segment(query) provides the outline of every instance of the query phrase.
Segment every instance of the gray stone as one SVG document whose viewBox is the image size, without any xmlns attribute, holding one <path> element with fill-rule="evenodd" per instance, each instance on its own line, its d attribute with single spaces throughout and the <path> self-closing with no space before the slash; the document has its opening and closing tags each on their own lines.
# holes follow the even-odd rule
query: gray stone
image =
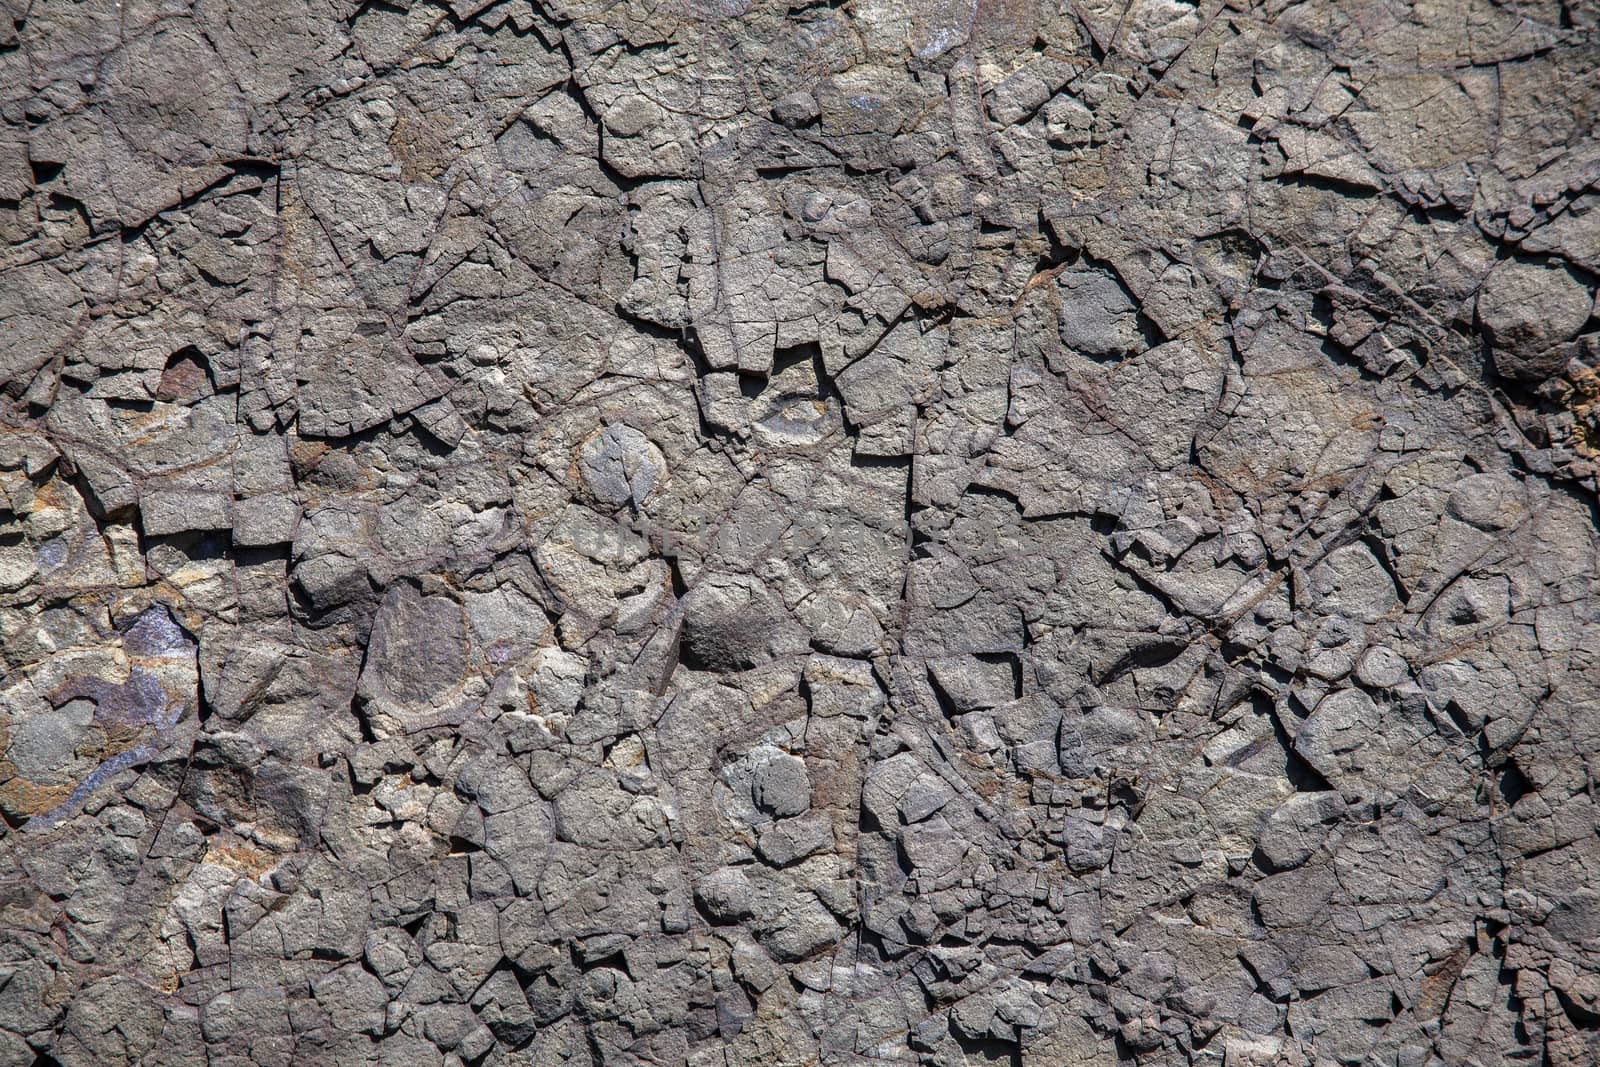
<svg viewBox="0 0 1600 1067">
<path fill-rule="evenodd" d="M 1140 347 L 1142 338 L 1137 321 L 1136 306 L 1130 295 L 1115 276 L 1099 270 L 1072 270 L 1061 273 L 1056 280 L 1060 310 L 1059 338 L 1067 347 L 1094 358 L 1117 357 L 1131 353 Z"/>
<path fill-rule="evenodd" d="M 229 529 L 232 525 L 233 501 L 226 496 L 216 493 L 166 490 L 141 495 L 140 508 L 144 531 L 150 535 L 167 535 L 187 531 Z"/>
<path fill-rule="evenodd" d="M 803 760 L 790 755 L 781 755 L 758 764 L 754 772 L 751 784 L 752 799 L 763 812 L 776 818 L 785 818 L 801 814 L 810 808 L 812 784 Z"/>
<path fill-rule="evenodd" d="M 771 594 L 758 579 L 737 575 L 711 575 L 692 588 L 683 599 L 684 647 L 688 663 L 710 670 L 723 671 L 746 669 L 770 660 L 783 618 L 781 609 Z"/>
<path fill-rule="evenodd" d="M 918 1064 L 1593 1063 L 1600 1009 L 1594 790 L 1600 394 L 1594 5 L 872 0 L 843 4 L 497 2 L 137 4 L 84 0 L 8 7 L 0 37 L 0 836 L 0 1062 L 197 1064 Z"/>
<path fill-rule="evenodd" d="M 762 832 L 757 846 L 759 854 L 764 861 L 776 867 L 787 867 L 800 860 L 832 848 L 835 843 L 831 821 L 823 815 L 815 814 L 780 821 Z"/>
<path fill-rule="evenodd" d="M 636 508 L 640 508 L 666 475 L 666 464 L 660 451 L 640 430 L 618 424 L 607 427 L 581 445 L 578 454 L 578 463 L 586 486 L 597 501 L 611 509 L 630 503 Z"/>
<path fill-rule="evenodd" d="M 1496 350 L 1495 367 L 1504 377 L 1536 380 L 1560 368 L 1541 359 L 1541 354 L 1575 335 L 1590 316 L 1594 295 L 1561 264 L 1542 264 L 1519 260 L 1507 260 L 1497 265 L 1486 278 L 1479 293 L 1477 306 L 1479 320 Z"/>
</svg>

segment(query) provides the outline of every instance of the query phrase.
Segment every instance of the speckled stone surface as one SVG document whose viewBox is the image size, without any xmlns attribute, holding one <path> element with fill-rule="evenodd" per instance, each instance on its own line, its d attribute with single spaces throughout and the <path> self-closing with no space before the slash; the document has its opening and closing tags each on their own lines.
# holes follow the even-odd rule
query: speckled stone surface
<svg viewBox="0 0 1600 1067">
<path fill-rule="evenodd" d="M 1600 7 L 1578 0 L 623 0 L 0 0 L 0 1065 L 907 1066 L 1575 1067 L 1600 1061 L 1600 595 L 1595 466 L 1600 445 Z"/>
</svg>

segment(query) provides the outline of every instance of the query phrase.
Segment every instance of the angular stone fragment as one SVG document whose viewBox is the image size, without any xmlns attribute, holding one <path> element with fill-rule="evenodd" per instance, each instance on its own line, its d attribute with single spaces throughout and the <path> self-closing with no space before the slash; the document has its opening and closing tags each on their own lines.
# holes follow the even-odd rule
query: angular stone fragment
<svg viewBox="0 0 1600 1067">
<path fill-rule="evenodd" d="M 1062 344 L 1093 358 L 1115 358 L 1135 351 L 1141 341 L 1135 305 L 1130 295 L 1114 275 L 1098 270 L 1074 270 L 1061 273 L 1056 281 L 1060 310 L 1059 332 Z"/>
<path fill-rule="evenodd" d="M 300 516 L 300 508 L 293 500 L 282 497 L 257 497 L 233 502 L 233 536 L 235 543 L 245 546 L 260 546 L 292 542 Z"/>
<path fill-rule="evenodd" d="M 146 533 L 152 535 L 167 535 L 186 531 L 226 529 L 232 526 L 233 500 L 221 494 L 200 492 L 167 491 L 142 495 L 140 502 L 141 521 Z"/>
<path fill-rule="evenodd" d="M 763 832 L 758 842 L 758 850 L 762 859 L 773 866 L 786 867 L 802 859 L 831 848 L 834 843 L 833 831 L 829 820 L 819 814 L 780 821 L 770 829 Z"/>
<path fill-rule="evenodd" d="M 1338 794 L 1330 791 L 1295 794 L 1269 816 L 1264 825 L 1259 843 L 1262 854 L 1275 869 L 1288 869 L 1303 863 L 1320 848 L 1327 832 L 1326 827 L 1342 813 L 1344 806 Z"/>
</svg>

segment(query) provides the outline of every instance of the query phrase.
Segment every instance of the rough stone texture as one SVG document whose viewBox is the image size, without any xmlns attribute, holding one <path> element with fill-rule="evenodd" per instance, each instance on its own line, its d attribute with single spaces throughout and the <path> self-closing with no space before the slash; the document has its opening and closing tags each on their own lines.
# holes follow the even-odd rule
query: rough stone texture
<svg viewBox="0 0 1600 1067">
<path fill-rule="evenodd" d="M 1600 1061 L 1600 541 L 1596 505 L 1600 436 L 1600 7 L 1576 0 L 849 0 L 846 4 L 736 0 L 0 0 L 0 1064 L 804 1065 L 809 1064 L 1576 1066 Z"/>
</svg>

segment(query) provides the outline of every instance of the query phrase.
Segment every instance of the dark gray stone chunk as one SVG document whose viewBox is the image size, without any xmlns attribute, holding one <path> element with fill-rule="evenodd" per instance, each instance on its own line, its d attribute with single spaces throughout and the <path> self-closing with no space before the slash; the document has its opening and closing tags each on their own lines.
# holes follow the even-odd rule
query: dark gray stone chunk
<svg viewBox="0 0 1600 1067">
<path fill-rule="evenodd" d="M 695 586 L 683 598 L 684 651 L 688 664 L 712 671 L 730 671 L 750 668 L 769 660 L 785 620 L 780 607 L 762 582 L 746 575 L 711 575 Z"/>
</svg>

